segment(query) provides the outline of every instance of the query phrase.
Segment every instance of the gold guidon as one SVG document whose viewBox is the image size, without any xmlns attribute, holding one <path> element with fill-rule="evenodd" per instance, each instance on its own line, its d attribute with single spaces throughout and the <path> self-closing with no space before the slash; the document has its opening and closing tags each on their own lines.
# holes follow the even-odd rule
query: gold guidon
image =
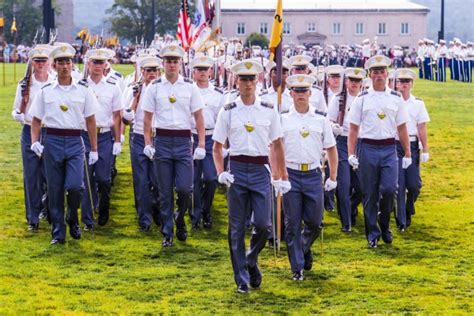
<svg viewBox="0 0 474 316">
<path fill-rule="evenodd" d="M 59 106 L 60 108 L 63 112 L 67 112 L 69 108 L 68 106 L 64 104 L 60 104 Z"/>
<path fill-rule="evenodd" d="M 387 115 L 383 112 L 378 112 L 377 115 L 379 118 L 379 119 L 383 120 L 386 116 Z"/>
<path fill-rule="evenodd" d="M 170 103 L 175 103 L 177 99 L 176 98 L 174 95 L 170 95 L 169 98 Z"/>
<path fill-rule="evenodd" d="M 254 131 L 255 128 L 254 128 L 253 124 L 249 121 L 245 124 L 244 125 L 244 126 L 247 131 L 248 133 L 249 131 L 249 133 Z"/>
<path fill-rule="evenodd" d="M 304 138 L 308 137 L 310 133 L 309 132 L 305 127 L 302 127 L 301 131 L 300 129 L 300 135 Z"/>
</svg>

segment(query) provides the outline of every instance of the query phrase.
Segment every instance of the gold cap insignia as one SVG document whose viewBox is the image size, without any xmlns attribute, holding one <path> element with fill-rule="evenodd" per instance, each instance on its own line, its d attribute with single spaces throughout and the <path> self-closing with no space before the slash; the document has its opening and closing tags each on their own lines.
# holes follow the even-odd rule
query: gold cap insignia
<svg viewBox="0 0 474 316">
<path fill-rule="evenodd" d="M 60 49 L 61 52 L 66 52 L 68 48 L 67 46 L 62 46 Z"/>
<path fill-rule="evenodd" d="M 305 77 L 303 76 L 298 76 L 297 79 L 301 84 L 305 79 Z"/>
<path fill-rule="evenodd" d="M 355 69 L 354 72 L 355 75 L 359 75 L 360 71 L 359 69 Z"/>
<path fill-rule="evenodd" d="M 377 62 L 381 62 L 383 58 L 380 56 L 378 56 L 375 58 Z"/>
<path fill-rule="evenodd" d="M 253 66 L 253 63 L 251 62 L 247 62 L 246 61 L 245 66 L 249 71 Z"/>
<path fill-rule="evenodd" d="M 176 50 L 176 46 L 171 46 L 168 48 L 172 51 L 175 51 Z"/>
</svg>

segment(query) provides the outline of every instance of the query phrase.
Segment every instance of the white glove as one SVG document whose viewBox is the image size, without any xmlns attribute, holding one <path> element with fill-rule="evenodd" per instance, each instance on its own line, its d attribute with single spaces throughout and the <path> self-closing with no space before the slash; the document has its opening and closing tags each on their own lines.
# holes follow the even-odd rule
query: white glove
<svg viewBox="0 0 474 316">
<path fill-rule="evenodd" d="M 127 109 L 123 111 L 123 119 L 124 119 L 129 122 L 133 122 L 135 117 L 135 113 L 134 111 L 130 109 Z"/>
<path fill-rule="evenodd" d="M 339 124 L 335 123 L 333 123 L 331 127 L 332 127 L 332 129 L 334 136 L 338 136 L 342 134 L 343 130 L 343 126 L 342 128 Z"/>
<path fill-rule="evenodd" d="M 123 145 L 124 144 L 126 140 L 125 135 L 121 134 L 120 137 L 120 143 Z"/>
<path fill-rule="evenodd" d="M 324 185 L 325 191 L 331 191 L 335 189 L 336 189 L 337 185 L 337 181 L 333 181 L 329 178 L 328 178 L 325 183 L 325 187 Z"/>
<path fill-rule="evenodd" d="M 355 171 L 358 168 L 359 164 L 358 158 L 354 155 L 350 155 L 348 158 L 348 162 L 352 167 Z"/>
<path fill-rule="evenodd" d="M 151 161 L 154 157 L 155 153 L 155 148 L 150 145 L 146 145 L 143 151 L 143 152 Z"/>
<path fill-rule="evenodd" d="M 218 182 L 222 184 L 224 184 L 228 187 L 232 186 L 231 185 L 234 181 L 234 176 L 230 173 L 226 171 L 223 171 L 218 177 Z"/>
<path fill-rule="evenodd" d="M 15 110 L 13 110 L 11 114 L 12 114 L 13 119 L 17 121 L 22 124 L 24 124 L 25 119 L 25 115 L 22 113 L 20 113 Z"/>
<path fill-rule="evenodd" d="M 222 148 L 222 154 L 224 160 L 229 154 L 229 149 L 225 148 Z"/>
<path fill-rule="evenodd" d="M 424 163 L 428 162 L 429 158 L 429 154 L 428 152 L 424 152 L 422 153 L 421 154 L 420 160 L 423 164 Z"/>
<path fill-rule="evenodd" d="M 114 142 L 113 147 L 113 152 L 112 152 L 115 156 L 120 154 L 122 150 L 121 142 Z"/>
<path fill-rule="evenodd" d="M 38 157 L 41 157 L 44 149 L 44 147 L 41 143 L 37 141 L 32 144 L 30 148 Z"/>
<path fill-rule="evenodd" d="M 275 196 L 278 196 L 279 192 L 282 195 L 290 191 L 291 189 L 291 184 L 288 180 L 284 180 L 278 179 L 276 180 L 272 179 L 272 184 L 275 190 Z"/>
<path fill-rule="evenodd" d="M 93 165 L 94 164 L 98 161 L 99 157 L 98 156 L 98 152 L 96 151 L 91 151 L 89 154 L 89 165 Z"/>
<path fill-rule="evenodd" d="M 196 160 L 201 160 L 205 158 L 206 154 L 206 150 L 203 148 L 197 147 L 194 152 L 193 159 Z"/>
<path fill-rule="evenodd" d="M 402 160 L 402 167 L 403 169 L 407 169 L 412 163 L 412 158 L 410 157 L 406 158 L 408 157 L 403 157 Z"/>
</svg>

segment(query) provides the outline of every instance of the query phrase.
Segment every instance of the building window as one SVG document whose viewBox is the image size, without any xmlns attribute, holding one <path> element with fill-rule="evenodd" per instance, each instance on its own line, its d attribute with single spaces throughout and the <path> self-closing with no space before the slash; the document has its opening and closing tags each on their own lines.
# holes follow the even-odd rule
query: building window
<svg viewBox="0 0 474 316">
<path fill-rule="evenodd" d="M 407 23 L 401 23 L 401 32 L 400 30 L 401 35 L 408 35 L 409 33 L 409 24 Z"/>
<path fill-rule="evenodd" d="M 316 32 L 316 24 L 314 23 L 308 23 L 307 26 L 307 32 Z"/>
<path fill-rule="evenodd" d="M 341 23 L 333 23 L 332 32 L 333 35 L 340 35 L 342 34 L 341 29 Z"/>
<path fill-rule="evenodd" d="M 291 33 L 291 24 L 288 22 L 284 22 L 283 27 L 283 35 L 290 35 Z"/>
<path fill-rule="evenodd" d="M 245 23 L 237 23 L 237 35 L 245 35 Z"/>
<path fill-rule="evenodd" d="M 260 23 L 260 33 L 266 35 L 268 34 L 268 23 Z"/>
<path fill-rule="evenodd" d="M 356 23 L 356 27 L 355 34 L 358 35 L 363 35 L 364 33 L 364 24 L 359 22 L 360 23 Z"/>
<path fill-rule="evenodd" d="M 378 33 L 376 34 L 381 35 L 386 35 L 386 23 L 379 23 L 378 26 Z"/>
</svg>

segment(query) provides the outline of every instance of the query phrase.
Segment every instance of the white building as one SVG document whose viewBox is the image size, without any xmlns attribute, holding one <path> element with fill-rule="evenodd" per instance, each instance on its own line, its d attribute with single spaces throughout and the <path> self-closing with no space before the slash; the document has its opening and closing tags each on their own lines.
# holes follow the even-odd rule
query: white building
<svg viewBox="0 0 474 316">
<path fill-rule="evenodd" d="M 377 43 L 387 46 L 399 45 L 406 47 L 415 47 L 418 39 L 426 37 L 427 31 L 427 16 L 429 9 L 423 6 L 404 0 L 293 0 L 283 0 L 284 44 L 359 44 L 368 37 L 372 41 L 377 37 Z M 224 37 L 237 37 L 243 40 L 253 32 L 261 33 L 270 37 L 276 4 L 277 0 L 222 0 L 222 32 Z"/>
</svg>

